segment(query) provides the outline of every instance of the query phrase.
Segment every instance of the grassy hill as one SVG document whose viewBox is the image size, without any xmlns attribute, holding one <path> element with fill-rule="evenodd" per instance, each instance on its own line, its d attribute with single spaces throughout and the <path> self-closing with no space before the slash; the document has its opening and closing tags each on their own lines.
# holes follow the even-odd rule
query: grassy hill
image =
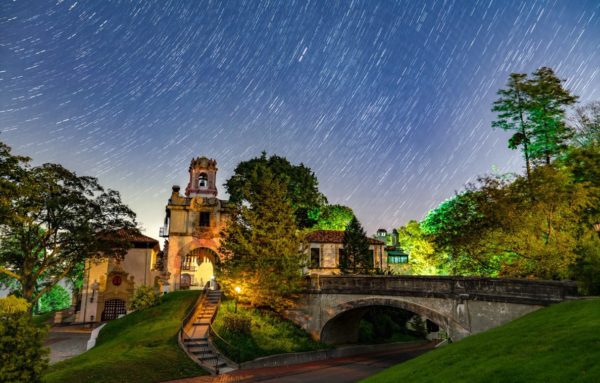
<svg viewBox="0 0 600 383">
<path fill-rule="evenodd" d="M 187 357 L 178 345 L 176 336 L 182 319 L 198 298 L 199 291 L 180 291 L 166 295 L 160 305 L 133 313 L 125 317 L 108 323 L 100 333 L 96 347 L 85 353 L 51 366 L 43 381 L 50 383 L 61 382 L 155 382 L 204 374 L 203 370 Z"/>
<path fill-rule="evenodd" d="M 585 300 L 565 302 L 536 311 L 505 325 L 440 348 L 409 361 L 390 368 L 363 381 L 364 383 L 405 382 L 417 383 L 422 382 L 548 382 L 600 382 L 600 299 Z"/>
</svg>

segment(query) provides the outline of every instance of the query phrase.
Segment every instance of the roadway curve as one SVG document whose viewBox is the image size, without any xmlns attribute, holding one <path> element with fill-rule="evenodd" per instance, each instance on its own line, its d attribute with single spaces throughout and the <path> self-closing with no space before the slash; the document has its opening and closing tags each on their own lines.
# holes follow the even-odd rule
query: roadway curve
<svg viewBox="0 0 600 383">
<path fill-rule="evenodd" d="M 203 376 L 171 381 L 166 383 L 209 383 L 256 382 L 298 383 L 302 382 L 321 383 L 346 383 L 355 382 L 365 378 L 389 367 L 415 357 L 430 350 L 435 346 L 435 342 L 424 343 L 410 348 L 400 346 L 398 350 L 394 349 L 364 355 L 326 360 L 279 367 L 239 370 L 219 376 Z"/>
</svg>

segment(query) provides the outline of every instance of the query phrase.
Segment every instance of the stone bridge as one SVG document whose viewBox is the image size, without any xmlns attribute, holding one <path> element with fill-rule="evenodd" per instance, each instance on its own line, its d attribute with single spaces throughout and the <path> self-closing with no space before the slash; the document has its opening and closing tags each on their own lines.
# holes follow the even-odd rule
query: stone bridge
<svg viewBox="0 0 600 383">
<path fill-rule="evenodd" d="M 360 320 L 369 308 L 375 306 L 393 307 L 409 311 L 428 319 L 446 331 L 449 337 L 454 340 L 498 326 L 545 306 L 575 297 L 578 291 L 574 282 L 465 277 L 411 276 L 322 276 L 314 275 L 308 278 L 308 288 L 299 300 L 297 306 L 288 312 L 289 318 L 306 330 L 316 339 L 332 344 L 351 343 L 357 341 Z"/>
</svg>

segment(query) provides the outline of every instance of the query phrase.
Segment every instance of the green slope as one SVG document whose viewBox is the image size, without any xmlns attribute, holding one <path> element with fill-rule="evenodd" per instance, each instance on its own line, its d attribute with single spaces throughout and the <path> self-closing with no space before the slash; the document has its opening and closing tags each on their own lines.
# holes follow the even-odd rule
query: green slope
<svg viewBox="0 0 600 383">
<path fill-rule="evenodd" d="M 422 382 L 557 382 L 600 382 L 600 299 L 565 302 L 539 310 L 500 327 L 464 339 L 383 371 L 363 381 L 364 383 L 403 382 L 417 383 Z"/>
<path fill-rule="evenodd" d="M 108 323 L 100 333 L 96 347 L 85 353 L 52 366 L 45 377 L 45 382 L 51 383 L 56 382 L 156 382 L 197 375 L 205 374 L 203 370 L 187 357 L 178 345 L 176 336 L 182 319 L 198 298 L 199 291 L 181 291 L 166 295 L 160 305 L 133 313 L 125 317 Z"/>
</svg>

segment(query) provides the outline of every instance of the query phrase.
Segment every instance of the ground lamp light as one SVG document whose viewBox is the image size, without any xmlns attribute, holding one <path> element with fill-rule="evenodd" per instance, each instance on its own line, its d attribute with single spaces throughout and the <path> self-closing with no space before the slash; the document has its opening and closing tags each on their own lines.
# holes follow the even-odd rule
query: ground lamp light
<svg viewBox="0 0 600 383">
<path fill-rule="evenodd" d="M 600 237 L 600 222 L 597 222 L 593 224 L 594 229 Z"/>
</svg>

